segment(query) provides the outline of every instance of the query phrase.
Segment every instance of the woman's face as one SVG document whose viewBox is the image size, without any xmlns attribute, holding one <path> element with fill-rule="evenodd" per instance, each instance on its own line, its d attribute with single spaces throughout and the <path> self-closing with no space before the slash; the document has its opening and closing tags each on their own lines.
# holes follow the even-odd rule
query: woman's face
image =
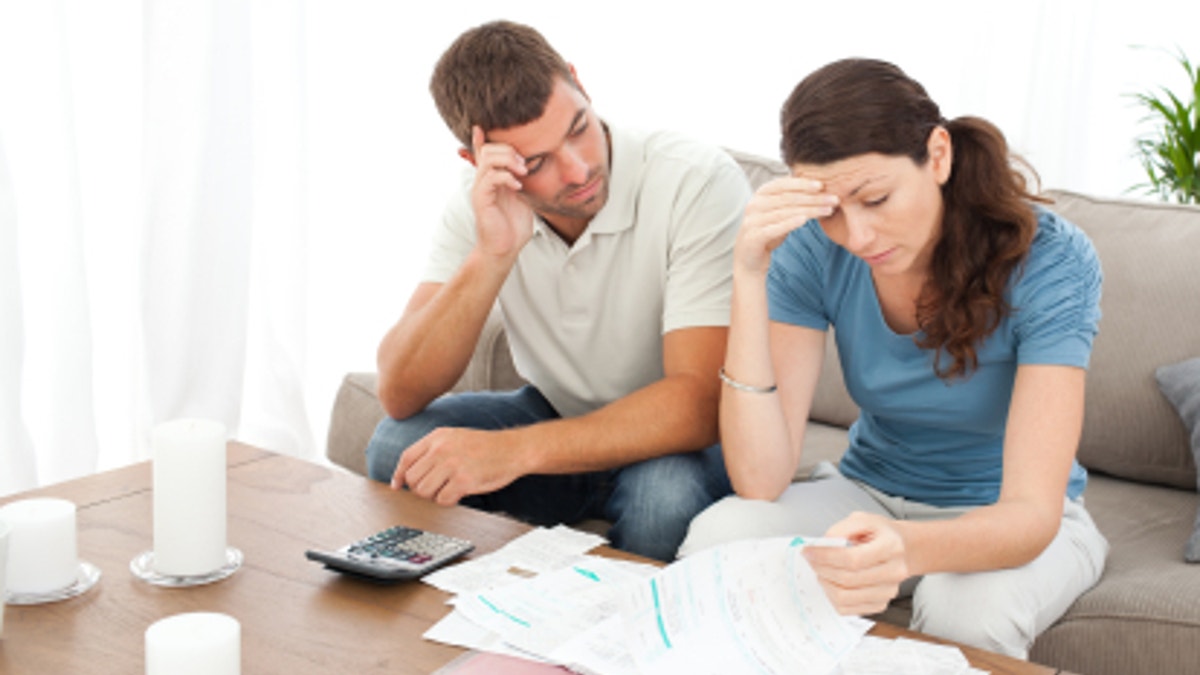
<svg viewBox="0 0 1200 675">
<path fill-rule="evenodd" d="M 915 276 L 922 280 L 928 270 L 933 251 L 940 235 L 943 212 L 941 187 L 949 177 L 952 157 L 949 133 L 939 126 L 930 134 L 928 159 L 920 166 L 908 157 L 870 153 L 851 157 L 824 165 L 797 164 L 792 167 L 792 174 L 822 181 L 825 192 L 836 195 L 840 201 L 833 214 L 818 221 L 830 239 L 869 264 L 875 278 L 891 276 Z"/>
</svg>

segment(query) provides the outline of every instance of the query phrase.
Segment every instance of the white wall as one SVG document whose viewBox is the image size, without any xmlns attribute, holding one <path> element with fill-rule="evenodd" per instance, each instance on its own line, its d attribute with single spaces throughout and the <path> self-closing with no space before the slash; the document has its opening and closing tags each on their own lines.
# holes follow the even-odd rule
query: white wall
<svg viewBox="0 0 1200 675">
<path fill-rule="evenodd" d="M 360 258 L 363 293 L 344 303 L 329 303 L 330 324 L 348 327 L 328 355 L 345 369 L 372 368 L 375 341 L 400 310 L 415 277 L 426 232 L 439 216 L 442 197 L 462 164 L 426 90 L 429 73 L 439 53 L 465 28 L 496 17 L 528 22 L 539 28 L 576 68 L 600 115 L 626 125 L 676 128 L 723 145 L 777 157 L 779 105 L 804 74 L 828 61 L 852 55 L 892 60 L 923 83 L 948 117 L 969 114 L 988 117 L 1006 132 L 1014 149 L 1033 161 L 1046 186 L 1116 196 L 1143 179 L 1131 152 L 1139 114 L 1123 94 L 1184 77 L 1169 54 L 1131 47 L 1140 43 L 1157 48 L 1191 47 L 1193 60 L 1200 59 L 1200 3 L 1178 2 L 882 2 L 828 3 L 745 0 L 722 3 L 623 1 L 582 5 L 554 2 L 456 2 L 444 13 L 410 12 L 389 2 L 313 2 L 308 15 L 313 192 L 315 220 L 341 221 L 328 242 L 338 258 Z"/>
<path fill-rule="evenodd" d="M 892 60 L 924 83 L 947 117 L 969 114 L 991 118 L 1040 172 L 1045 185 L 1116 197 L 1142 178 L 1131 152 L 1140 114 L 1125 95 L 1163 84 L 1181 86 L 1184 76 L 1169 53 L 1180 46 L 1200 61 L 1200 3 L 1192 1 L 1086 2 L 1079 0 L 1014 0 L 1004 3 L 863 0 L 853 3 L 751 0 L 716 4 L 619 0 L 588 4 L 553 1 L 414 3 L 379 0 L 0 0 L 0 170 L 0 243 L 18 266 L 5 270 L 0 348 L 0 457 L 30 482 L 34 472 L 13 457 L 36 457 L 38 483 L 145 458 L 148 426 L 173 409 L 156 398 L 148 382 L 167 377 L 183 411 L 191 399 L 234 400 L 234 435 L 305 457 L 321 454 L 332 399 L 343 372 L 373 369 L 377 340 L 402 310 L 422 268 L 428 237 L 463 164 L 427 93 L 428 78 L 436 58 L 462 30 L 490 19 L 508 18 L 533 24 L 574 64 L 600 115 L 616 123 L 648 128 L 669 127 L 730 147 L 776 156 L 778 107 L 804 73 L 847 55 Z M 245 372 L 217 392 L 201 367 L 165 373 L 145 359 L 146 297 L 169 279 L 160 278 L 145 246 L 156 214 L 189 207 L 157 187 L 160 170 L 192 175 L 183 158 L 161 151 L 176 129 L 222 130 L 221 116 L 252 142 L 253 186 L 229 197 L 251 201 L 250 225 L 238 243 L 249 265 L 245 331 L 227 361 L 245 360 Z M 214 153 L 241 151 L 222 138 L 188 138 L 182 146 L 211 161 Z M 202 97 L 205 120 L 176 119 L 193 108 L 171 98 L 176 91 Z M 225 348 L 225 325 L 185 325 L 212 336 L 202 343 Z M 221 196 L 195 209 L 221 212 Z M 224 78 L 211 88 L 186 78 Z M 205 196 L 204 190 L 183 184 L 184 195 Z"/>
</svg>

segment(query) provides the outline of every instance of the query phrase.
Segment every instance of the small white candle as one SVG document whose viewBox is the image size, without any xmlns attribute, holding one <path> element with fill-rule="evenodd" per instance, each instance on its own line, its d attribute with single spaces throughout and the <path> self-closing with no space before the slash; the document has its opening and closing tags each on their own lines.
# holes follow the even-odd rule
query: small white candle
<svg viewBox="0 0 1200 675">
<path fill-rule="evenodd" d="M 146 675 L 241 675 L 241 624 L 232 617 L 220 613 L 196 612 L 174 615 L 155 622 L 145 632 Z"/>
<path fill-rule="evenodd" d="M 191 419 L 183 419 L 160 424 L 152 432 L 153 461 L 153 567 L 158 574 L 174 576 L 193 576 L 211 573 L 226 565 L 226 443 L 224 426 L 220 422 Z"/>
<path fill-rule="evenodd" d="M 48 498 L 32 498 L 11 503 L 0 508 L 0 518 L 10 526 L 8 563 L 6 587 L 9 592 L 23 594 L 42 594 L 61 590 L 73 584 L 78 579 L 79 569 L 76 535 L 76 505 L 66 499 Z"/>
</svg>

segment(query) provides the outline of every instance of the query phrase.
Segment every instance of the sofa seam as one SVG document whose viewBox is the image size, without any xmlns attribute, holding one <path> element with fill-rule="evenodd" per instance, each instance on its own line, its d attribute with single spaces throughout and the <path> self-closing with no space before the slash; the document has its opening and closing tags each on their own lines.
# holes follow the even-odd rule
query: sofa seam
<svg viewBox="0 0 1200 675">
<path fill-rule="evenodd" d="M 1049 189 L 1045 193 L 1052 198 L 1060 196 L 1069 197 L 1093 204 L 1126 206 L 1140 208 L 1147 208 L 1151 210 L 1172 213 L 1188 213 L 1197 210 L 1194 206 L 1185 204 L 1162 203 L 1121 198 L 1102 198 L 1065 189 Z"/>
<path fill-rule="evenodd" d="M 1088 613 L 1083 615 L 1073 614 L 1062 617 L 1053 625 L 1060 626 L 1077 622 L 1091 622 L 1102 621 L 1125 622 L 1132 621 L 1179 627 L 1189 629 L 1200 628 L 1200 621 L 1154 617 L 1140 615 L 1109 613 L 1102 614 Z"/>
</svg>

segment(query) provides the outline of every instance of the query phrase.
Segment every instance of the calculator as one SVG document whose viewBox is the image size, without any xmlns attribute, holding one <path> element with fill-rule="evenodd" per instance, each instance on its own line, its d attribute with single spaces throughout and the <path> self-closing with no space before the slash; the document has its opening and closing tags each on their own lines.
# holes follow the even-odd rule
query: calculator
<svg viewBox="0 0 1200 675">
<path fill-rule="evenodd" d="M 466 540 L 402 525 L 397 525 L 332 551 L 309 549 L 305 554 L 308 559 L 321 563 L 337 571 L 384 581 L 395 581 L 417 578 L 474 550 L 474 545 Z"/>
</svg>

